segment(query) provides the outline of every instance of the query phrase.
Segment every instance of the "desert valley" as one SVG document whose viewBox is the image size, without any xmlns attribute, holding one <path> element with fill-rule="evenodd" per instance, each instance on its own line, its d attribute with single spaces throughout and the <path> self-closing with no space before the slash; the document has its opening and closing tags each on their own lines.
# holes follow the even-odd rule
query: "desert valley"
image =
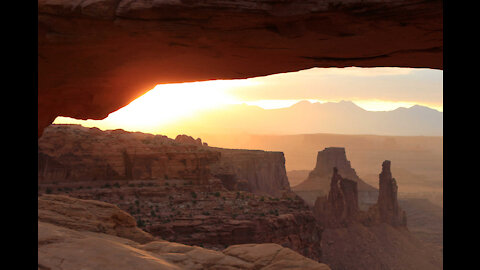
<svg viewBox="0 0 480 270">
<path fill-rule="evenodd" d="M 34 269 L 43 270 L 189 270 L 283 270 L 442 270 L 444 262 L 443 205 L 444 120 L 443 103 L 443 1 L 297 0 L 174 0 L 38 0 L 36 8 L 37 74 L 33 76 L 37 87 L 37 138 L 34 146 L 38 189 L 32 192 L 37 247 Z"/>
<path fill-rule="evenodd" d="M 412 269 L 442 269 L 442 247 L 441 208 L 424 197 L 397 198 L 402 182 L 397 183 L 392 177 L 391 164 L 388 160 L 375 166 L 379 173 L 376 184 L 369 184 L 359 178 L 347 157 L 345 148 L 329 147 L 319 150 L 315 167 L 301 183 L 291 187 L 285 165 L 285 153 L 267 151 L 218 148 L 186 135 L 179 135 L 174 140 L 165 136 L 119 130 L 106 131 L 74 125 L 52 125 L 46 129 L 39 141 L 38 191 L 39 195 L 39 221 L 75 229 L 86 225 L 75 224 L 74 220 L 90 219 L 88 213 L 78 213 L 86 210 L 82 205 L 100 201 L 115 205 L 138 226 L 137 232 L 127 237 L 118 232 L 108 233 L 143 243 L 159 239 L 224 253 L 230 246 L 250 244 L 274 243 L 299 253 L 309 259 L 327 264 L 333 269 Z M 99 233 L 109 232 L 108 226 L 116 227 L 116 217 L 112 216 L 101 222 L 94 222 L 89 230 Z M 46 250 L 43 256 L 46 268 L 58 254 L 50 254 Z M 197 263 L 188 260 L 180 263 Z"/>
</svg>

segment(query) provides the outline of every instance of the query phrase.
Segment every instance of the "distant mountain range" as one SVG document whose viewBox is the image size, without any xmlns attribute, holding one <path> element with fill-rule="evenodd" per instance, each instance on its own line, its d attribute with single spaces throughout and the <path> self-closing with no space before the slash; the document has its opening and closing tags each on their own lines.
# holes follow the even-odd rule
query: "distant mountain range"
<svg viewBox="0 0 480 270">
<path fill-rule="evenodd" d="M 267 110 L 257 106 L 243 105 L 233 105 L 218 109 L 206 111 L 197 114 L 193 117 L 179 120 L 167 129 L 178 130 L 190 134 L 194 134 L 198 132 L 233 133 L 269 134 L 302 134 L 321 133 L 354 134 L 396 135 L 407 136 L 443 136 L 443 113 L 427 107 L 416 105 L 409 108 L 400 107 L 392 111 L 367 111 L 350 101 L 319 103 L 312 103 L 308 101 L 301 101 L 287 108 Z"/>
</svg>

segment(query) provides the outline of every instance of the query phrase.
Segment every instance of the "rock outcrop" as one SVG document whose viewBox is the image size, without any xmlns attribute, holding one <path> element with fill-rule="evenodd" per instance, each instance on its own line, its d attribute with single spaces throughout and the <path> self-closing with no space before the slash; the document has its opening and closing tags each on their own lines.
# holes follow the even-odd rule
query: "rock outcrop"
<svg viewBox="0 0 480 270">
<path fill-rule="evenodd" d="M 67 116 L 80 119 L 101 119 L 153 88 L 157 84 L 222 79 L 239 79 L 300 70 L 315 67 L 341 67 L 352 66 L 367 67 L 388 66 L 394 67 L 443 68 L 443 2 L 438 0 L 431 1 L 411 0 L 400 1 L 324 0 L 304 1 L 297 0 L 283 1 L 260 0 L 250 1 L 178 1 L 84 0 L 76 1 L 38 0 L 38 135 L 58 116 Z"/>
<path fill-rule="evenodd" d="M 205 145 L 200 138 L 196 139 L 185 135 L 179 135 L 174 141 L 165 136 L 119 130 L 102 131 L 96 128 L 87 128 L 77 125 L 53 125 L 46 129 L 43 136 L 38 140 L 38 181 L 42 183 L 121 180 L 147 180 L 151 179 L 162 180 L 174 179 L 191 181 L 195 184 L 207 184 L 212 177 L 221 179 L 225 187 L 231 190 L 249 191 L 254 193 L 278 196 L 290 191 L 285 169 L 285 159 L 283 153 L 254 150 L 244 150 L 216 148 Z"/>
<path fill-rule="evenodd" d="M 316 166 L 310 173 L 307 179 L 293 188 L 294 191 L 310 204 L 313 205 L 317 197 L 326 196 L 329 192 L 331 185 L 332 173 L 336 167 L 341 176 L 357 183 L 358 196 L 359 200 L 359 208 L 366 210 L 370 206 L 376 203 L 378 192 L 379 191 L 359 178 L 355 171 L 351 166 L 350 161 L 347 160 L 346 155 L 345 148 L 341 147 L 328 147 L 323 150 L 318 152 Z"/>
<path fill-rule="evenodd" d="M 62 269 L 66 270 L 83 269 L 103 269 L 108 270 L 139 269 L 150 270 L 167 269 L 171 270 L 190 269 L 293 269 L 326 270 L 330 269 L 327 265 L 319 263 L 304 257 L 288 248 L 275 244 L 248 244 L 231 246 L 221 251 L 210 250 L 196 246 L 190 246 L 153 238 L 149 236 L 151 240 L 143 244 L 123 237 L 111 230 L 99 231 L 99 227 L 110 228 L 112 221 L 98 217 L 104 217 L 106 213 L 117 207 L 103 202 L 87 201 L 63 196 L 51 195 L 39 197 L 39 210 L 38 233 L 38 269 Z M 61 211 L 51 214 L 52 206 L 47 205 L 51 202 L 55 205 L 61 201 Z M 125 212 L 114 210 L 116 214 L 130 220 L 128 225 L 133 218 Z M 86 226 L 82 223 L 92 216 L 94 221 L 86 221 L 90 224 L 97 223 L 97 226 Z M 134 231 L 141 231 L 133 224 L 130 229 Z M 121 220 L 115 223 L 122 224 Z"/>
<path fill-rule="evenodd" d="M 406 213 L 399 207 L 397 199 L 397 192 L 398 188 L 395 180 L 392 176 L 390 169 L 391 162 L 387 160 L 382 163 L 382 172 L 379 174 L 380 190 L 376 204 L 372 205 L 367 211 L 361 211 L 358 206 L 358 195 L 357 182 L 347 179 L 342 178 L 336 167 L 334 167 L 328 196 L 320 196 L 316 199 L 313 210 L 320 223 L 325 227 L 334 228 L 345 227 L 355 223 L 359 223 L 368 226 L 385 223 L 395 227 L 407 228 L 407 224 Z"/>
<path fill-rule="evenodd" d="M 131 214 L 137 222 L 139 227 L 154 235 L 166 240 L 191 245 L 200 245 L 207 248 L 219 250 L 234 244 L 259 243 L 276 243 L 282 246 L 290 248 L 311 259 L 319 260 L 321 256 L 320 240 L 322 231 L 309 207 L 298 197 L 291 197 L 285 196 L 281 198 L 263 196 L 241 191 L 234 192 L 224 189 L 219 182 L 213 181 L 208 185 L 193 185 L 189 181 L 167 180 L 163 181 L 153 180 L 146 181 L 114 181 L 98 183 L 94 181 L 88 182 L 48 184 L 39 184 L 39 194 L 62 194 L 85 200 L 99 200 L 117 205 L 121 209 Z"/>
<path fill-rule="evenodd" d="M 382 170 L 379 176 L 379 195 L 377 204 L 371 209 L 379 222 L 386 223 L 396 227 L 406 227 L 407 225 L 406 213 L 399 207 L 397 197 L 397 193 L 398 189 L 395 178 L 393 178 L 390 169 L 391 163 L 389 160 L 385 160 L 382 164 Z"/>
<path fill-rule="evenodd" d="M 38 182 L 73 182 L 99 180 L 168 179 L 180 179 L 189 180 L 198 183 L 207 183 L 210 176 L 209 165 L 219 160 L 220 153 L 194 145 L 179 143 L 164 136 L 139 133 L 126 132 L 122 130 L 101 131 L 95 128 L 86 128 L 74 125 L 55 125 L 46 130 L 45 135 L 39 141 L 39 153 Z"/>
<path fill-rule="evenodd" d="M 359 211 L 358 204 L 358 197 L 357 182 L 344 178 L 339 174 L 337 168 L 333 167 L 333 174 L 331 180 L 331 186 L 327 197 L 319 197 L 315 202 L 313 210 L 321 225 L 325 227 L 335 227 L 346 226 L 357 221 L 357 215 Z"/>
<path fill-rule="evenodd" d="M 284 153 L 280 152 L 273 152 L 254 150 L 236 150 L 215 148 L 222 154 L 219 162 L 212 164 L 211 169 L 212 175 L 222 180 L 225 186 L 231 190 L 244 190 L 259 194 L 263 194 L 280 197 L 284 192 L 290 192 L 290 187 L 286 173 Z"/>
<path fill-rule="evenodd" d="M 343 270 L 352 269 L 367 270 L 398 269 L 407 270 L 424 269 L 439 270 L 443 268 L 442 254 L 441 250 L 423 242 L 418 239 L 406 229 L 406 221 L 405 212 L 399 208 L 396 196 L 397 187 L 390 171 L 390 161 L 384 161 L 382 165 L 382 172 L 379 176 L 381 184 L 378 202 L 366 211 L 359 210 L 356 201 L 356 182 L 343 178 L 334 168 L 331 182 L 331 186 L 328 196 L 318 197 L 313 208 L 315 216 L 324 229 L 322 233 L 322 262 L 326 262 L 334 269 Z"/>
<path fill-rule="evenodd" d="M 129 239 L 139 243 L 144 243 L 152 241 L 156 238 L 140 229 L 136 225 L 136 221 L 133 217 L 116 206 L 108 203 L 92 200 L 81 200 L 67 196 L 61 195 L 45 195 L 38 197 L 38 220 L 42 222 L 50 223 L 71 229 L 81 231 L 87 231 L 103 233 Z"/>
<path fill-rule="evenodd" d="M 183 135 L 177 135 L 175 139 L 175 141 L 183 144 L 190 144 L 200 146 L 204 145 L 202 143 L 202 142 L 201 138 L 194 139 L 193 137 L 187 135 L 181 134 Z"/>
<path fill-rule="evenodd" d="M 298 197 L 290 191 L 285 169 L 285 160 L 282 152 L 272 152 L 216 148 L 205 146 L 199 141 L 187 136 L 179 136 L 175 141 L 164 136 L 120 131 L 104 131 L 72 125 L 51 125 L 39 141 L 39 194 L 67 194 L 77 198 L 103 201 L 117 205 L 134 216 L 140 227 L 156 236 L 172 241 L 203 246 L 220 250 L 232 244 L 255 243 L 276 243 L 294 250 L 317 261 L 321 255 L 320 240 L 321 230 L 308 206 Z"/>
<path fill-rule="evenodd" d="M 332 175 L 332 168 L 336 168 L 342 176 L 353 180 L 358 182 L 359 178 L 356 173 L 355 169 L 352 168 L 349 160 L 347 160 L 345 148 L 341 147 L 328 147 L 323 150 L 318 152 L 317 157 L 316 165 L 314 169 L 310 174 L 309 177 L 321 177 L 328 176 Z"/>
</svg>

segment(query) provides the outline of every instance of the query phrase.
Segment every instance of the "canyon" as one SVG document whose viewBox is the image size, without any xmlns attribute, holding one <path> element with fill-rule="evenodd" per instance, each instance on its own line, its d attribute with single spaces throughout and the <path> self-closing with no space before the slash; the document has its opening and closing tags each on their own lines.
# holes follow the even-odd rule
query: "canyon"
<svg viewBox="0 0 480 270">
<path fill-rule="evenodd" d="M 105 201 L 116 205 L 136 218 L 139 227 L 163 239 L 190 245 L 201 245 L 207 248 L 219 250 L 233 244 L 256 243 L 277 243 L 296 251 L 311 259 L 319 260 L 321 256 L 321 231 L 308 205 L 290 190 L 285 168 L 283 153 L 259 151 L 214 148 L 187 136 L 179 136 L 174 140 L 164 136 L 141 133 L 132 133 L 119 130 L 105 131 L 73 125 L 52 125 L 46 129 L 39 143 L 39 194 L 67 194 L 75 198 Z"/>
<path fill-rule="evenodd" d="M 319 256 L 337 269 L 383 269 L 402 260 L 404 269 L 429 269 L 434 265 L 439 268 L 438 257 L 421 252 L 408 232 L 385 223 L 368 227 L 355 223 L 346 228 L 327 228 L 321 232 L 321 240 L 307 237 L 294 238 L 288 228 L 301 222 L 300 230 L 310 237 L 323 229 L 314 224 L 307 226 L 314 217 L 308 206 L 287 187 L 281 162 L 286 160 L 283 153 L 269 154 L 243 150 L 222 165 L 222 154 L 192 138 L 179 137 L 177 141 L 160 136 L 110 131 L 98 141 L 88 141 L 92 133 L 102 133 L 99 129 L 68 131 L 59 127 L 55 140 L 47 141 L 49 126 L 57 116 L 67 116 L 79 119 L 101 119 L 161 83 L 189 82 L 217 79 L 239 79 L 317 67 L 377 66 L 417 67 L 443 69 L 443 1 L 402 0 L 382 1 L 338 0 L 290 1 L 188 1 L 38 0 L 38 109 L 39 167 L 38 269 L 79 269 L 83 268 L 128 269 L 135 267 L 145 269 L 329 269 L 326 265 L 304 257 L 292 249 L 297 249 L 311 257 Z M 261 228 L 258 232 L 266 231 L 263 220 L 270 219 L 277 235 L 248 233 L 254 237 L 265 237 L 280 244 L 257 244 L 234 245 L 227 248 L 216 246 L 216 250 L 165 241 L 144 231 L 148 228 L 176 230 L 167 226 L 177 209 L 168 204 L 169 199 L 179 205 L 188 199 L 191 215 L 199 220 L 209 220 L 208 210 L 193 206 L 194 198 L 202 198 L 201 207 L 214 206 L 219 216 L 229 211 L 256 224 L 238 224 L 233 216 L 229 217 L 230 226 L 238 228 Z M 124 201 L 127 197 L 134 217 L 110 203 L 98 202 L 101 198 Z M 240 153 L 248 153 L 263 162 L 273 160 L 269 166 L 246 162 Z M 97 202 L 47 193 L 71 194 L 77 196 L 96 196 Z M 245 213 L 236 196 L 259 211 Z M 69 143 L 68 138 L 85 135 L 86 142 Z M 141 196 L 162 200 L 155 205 L 140 200 Z M 239 174 L 238 167 L 260 172 Z M 187 224 L 202 230 L 187 216 Z M 267 179 L 270 173 L 276 174 L 275 179 Z M 164 211 L 166 215 L 157 219 L 157 214 Z M 339 262 L 341 252 L 347 260 Z M 155 211 L 168 205 L 169 210 Z M 346 238 L 352 245 L 344 246 Z M 176 198 L 177 187 L 182 193 Z M 201 232 L 198 239 L 205 239 Z"/>
<path fill-rule="evenodd" d="M 69 200 L 83 200 L 114 205 L 131 217 L 141 231 L 122 228 L 121 226 L 97 226 L 95 221 L 84 222 L 79 219 L 61 221 L 76 230 L 94 229 L 102 233 L 109 232 L 121 237 L 135 237 L 134 242 L 143 243 L 153 238 L 189 246 L 196 246 L 221 253 L 232 245 L 251 245 L 255 243 L 272 243 L 315 261 L 325 263 L 334 269 L 379 269 L 383 267 L 414 270 L 418 265 L 425 269 L 442 269 L 442 244 L 434 232 L 427 235 L 429 241 L 423 242 L 416 237 L 430 227 L 415 227 L 415 233 L 410 233 L 406 222 L 405 213 L 399 206 L 396 182 L 390 170 L 390 161 L 385 161 L 379 176 L 380 190 L 372 188 L 375 192 L 364 205 L 366 211 L 361 207 L 360 186 L 367 186 L 358 176 L 346 157 L 345 148 L 330 147 L 318 152 L 316 164 L 308 179 L 312 188 L 316 188 L 320 195 L 312 205 L 291 190 L 286 174 L 284 153 L 255 150 L 229 149 L 213 147 L 199 139 L 184 135 L 171 139 L 165 136 L 119 130 L 102 130 L 74 125 L 50 125 L 39 140 L 38 192 L 39 198 L 51 196 L 68 196 Z M 407 208 L 415 213 L 417 224 L 425 220 L 425 215 L 412 203 Z M 51 220 L 48 215 L 42 214 L 41 222 L 59 223 Z M 43 204 L 40 208 L 56 207 L 55 203 Z M 398 255 L 384 255 L 383 249 Z M 430 242 L 436 242 L 436 247 L 428 246 Z"/>
<path fill-rule="evenodd" d="M 275 244 L 256 244 L 234 245 L 220 251 L 209 250 L 196 246 L 184 245 L 160 239 L 149 234 L 136 227 L 134 218 L 114 205 L 103 202 L 78 199 L 60 195 L 45 195 L 38 197 L 38 269 L 62 269 L 66 270 L 83 269 L 102 269 L 111 270 L 133 269 L 167 269 L 171 270 L 184 269 L 282 269 L 295 269 L 326 270 L 330 269 L 327 265 L 319 263 L 304 257 L 288 248 Z"/>
</svg>

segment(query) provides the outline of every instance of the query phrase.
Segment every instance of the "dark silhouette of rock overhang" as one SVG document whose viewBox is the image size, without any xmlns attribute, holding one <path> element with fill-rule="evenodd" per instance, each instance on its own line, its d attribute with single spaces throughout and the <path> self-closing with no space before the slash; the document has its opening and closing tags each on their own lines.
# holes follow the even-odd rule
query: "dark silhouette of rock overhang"
<svg viewBox="0 0 480 270">
<path fill-rule="evenodd" d="M 423 1 L 417 0 L 368 1 L 352 0 L 310 0 L 245 0 L 241 1 L 195 0 L 148 1 L 116 0 L 90 0 L 74 1 L 38 0 L 38 32 L 38 135 L 58 116 L 67 116 L 82 119 L 102 119 L 112 112 L 124 106 L 158 84 L 223 79 L 239 79 L 300 70 L 316 67 L 406 67 L 443 69 L 443 2 L 438 0 Z"/>
</svg>

